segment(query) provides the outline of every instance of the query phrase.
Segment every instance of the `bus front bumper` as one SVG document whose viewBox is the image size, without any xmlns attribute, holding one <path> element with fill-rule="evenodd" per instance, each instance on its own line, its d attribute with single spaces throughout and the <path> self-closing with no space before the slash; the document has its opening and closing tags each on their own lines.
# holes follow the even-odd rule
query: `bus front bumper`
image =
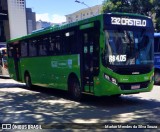
<svg viewBox="0 0 160 132">
<path fill-rule="evenodd" d="M 95 87 L 94 92 L 95 96 L 110 96 L 120 94 L 134 94 L 144 92 L 150 92 L 152 90 L 154 83 L 153 79 L 152 81 L 149 81 L 137 83 L 120 83 L 116 85 L 111 82 L 105 82 L 107 81 L 98 84 L 97 86 L 95 83 Z"/>
</svg>

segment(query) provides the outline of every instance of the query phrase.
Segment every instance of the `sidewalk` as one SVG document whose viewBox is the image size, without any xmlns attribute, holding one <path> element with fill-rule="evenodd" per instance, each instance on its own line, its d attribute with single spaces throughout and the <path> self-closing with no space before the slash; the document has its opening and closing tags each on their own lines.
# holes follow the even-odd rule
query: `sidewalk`
<svg viewBox="0 0 160 132">
<path fill-rule="evenodd" d="M 8 79 L 7 78 L 9 79 L 10 77 L 8 71 L 8 69 L 4 68 L 1 66 L 0 67 L 0 78 L 6 79 L 4 78 Z"/>
</svg>

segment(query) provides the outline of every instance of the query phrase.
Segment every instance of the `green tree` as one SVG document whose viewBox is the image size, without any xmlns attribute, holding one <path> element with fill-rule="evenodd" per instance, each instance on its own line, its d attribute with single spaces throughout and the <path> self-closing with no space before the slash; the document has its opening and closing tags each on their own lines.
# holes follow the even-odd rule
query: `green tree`
<svg viewBox="0 0 160 132">
<path fill-rule="evenodd" d="M 130 5 L 129 1 L 123 0 L 104 0 L 103 3 L 103 11 L 104 13 L 111 12 L 125 12 L 123 11 L 128 12 L 130 8 L 129 9 Z"/>
<path fill-rule="evenodd" d="M 159 31 L 160 31 L 160 0 L 104 0 L 103 2 L 103 6 L 102 11 L 103 13 L 112 12 L 120 12 L 135 13 L 145 15 L 151 17 L 152 17 L 153 21 L 154 21 L 156 30 Z"/>
<path fill-rule="evenodd" d="M 154 19 L 156 31 L 159 32 L 160 32 L 160 0 L 156 0 L 154 9 L 155 11 L 156 16 L 155 14 L 155 21 Z"/>
</svg>

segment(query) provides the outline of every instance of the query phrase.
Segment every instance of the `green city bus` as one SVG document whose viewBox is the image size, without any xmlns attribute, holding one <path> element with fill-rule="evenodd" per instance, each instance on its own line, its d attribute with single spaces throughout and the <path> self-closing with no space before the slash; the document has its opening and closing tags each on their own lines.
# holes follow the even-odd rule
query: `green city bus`
<svg viewBox="0 0 160 132">
<path fill-rule="evenodd" d="M 8 61 L 10 77 L 21 82 L 25 82 L 27 87 L 30 88 L 34 85 L 50 88 L 54 88 L 69 91 L 69 92 L 75 100 L 80 100 L 83 94 L 89 94 L 97 96 L 113 96 L 117 97 L 123 94 L 131 94 L 143 92 L 148 92 L 152 90 L 154 82 L 154 68 L 153 53 L 154 31 L 152 20 L 148 17 L 136 14 L 120 13 L 110 13 L 106 14 L 103 14 L 79 21 L 67 24 L 48 27 L 42 30 L 36 31 L 29 35 L 7 41 L 8 57 Z"/>
</svg>

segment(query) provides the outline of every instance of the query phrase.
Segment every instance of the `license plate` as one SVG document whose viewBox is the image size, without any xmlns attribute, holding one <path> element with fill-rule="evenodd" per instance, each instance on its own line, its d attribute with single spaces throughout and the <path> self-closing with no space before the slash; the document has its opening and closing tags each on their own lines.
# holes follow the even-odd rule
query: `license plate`
<svg viewBox="0 0 160 132">
<path fill-rule="evenodd" d="M 140 85 L 132 85 L 131 88 L 132 90 L 136 89 L 140 89 Z"/>
</svg>

